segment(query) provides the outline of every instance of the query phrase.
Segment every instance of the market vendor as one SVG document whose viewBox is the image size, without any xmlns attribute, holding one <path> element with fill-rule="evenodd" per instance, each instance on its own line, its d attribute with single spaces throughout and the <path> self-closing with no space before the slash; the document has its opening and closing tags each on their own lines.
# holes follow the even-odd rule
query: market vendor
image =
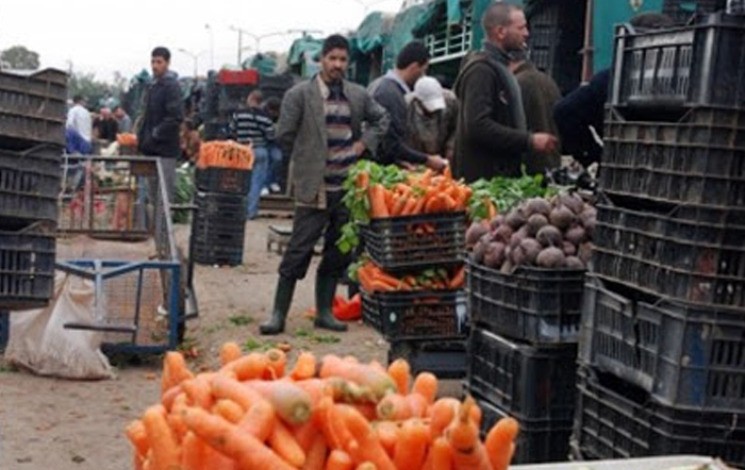
<svg viewBox="0 0 745 470">
<path fill-rule="evenodd" d="M 287 92 L 282 104 L 278 128 L 278 139 L 283 151 L 293 159 L 292 175 L 296 207 L 291 238 L 279 268 L 279 276 L 271 318 L 259 327 L 262 335 L 275 335 L 283 332 L 296 283 L 306 275 L 316 243 L 325 232 L 324 251 L 317 273 L 315 287 L 316 310 L 315 327 L 344 332 L 348 328 L 333 317 L 332 306 L 338 280 L 342 277 L 349 262 L 349 256 L 341 253 L 336 244 L 341 228 L 348 221 L 348 213 L 342 201 L 343 193 L 342 185 L 349 169 L 365 152 L 376 147 L 389 126 L 389 118 L 383 109 L 367 94 L 365 89 L 344 79 L 349 59 L 349 43 L 343 36 L 333 35 L 324 40 L 321 57 L 321 72 L 311 79 L 300 83 Z M 367 124 L 365 132 L 361 132 L 363 123 Z"/>
</svg>

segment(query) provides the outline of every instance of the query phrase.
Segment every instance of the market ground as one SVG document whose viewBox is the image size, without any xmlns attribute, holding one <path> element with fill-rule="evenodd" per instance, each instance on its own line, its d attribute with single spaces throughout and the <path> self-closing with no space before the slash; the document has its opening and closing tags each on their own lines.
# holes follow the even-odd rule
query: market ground
<svg viewBox="0 0 745 470">
<path fill-rule="evenodd" d="M 0 470 L 65 470 L 69 469 L 124 470 L 132 468 L 130 446 L 122 434 L 126 424 L 140 415 L 146 407 L 158 401 L 159 381 L 159 357 L 140 364 L 118 364 L 116 379 L 96 382 L 70 381 L 39 377 L 15 370 L 0 362 Z M 201 316 L 188 325 L 187 346 L 199 352 L 191 362 L 195 370 L 215 366 L 219 345 L 231 339 L 253 350 L 268 346 L 266 339 L 258 336 L 258 325 L 267 314 L 272 302 L 279 256 L 266 250 L 267 229 L 270 224 L 289 225 L 292 221 L 277 219 L 248 222 L 243 265 L 235 268 L 196 266 L 196 284 Z M 313 304 L 313 277 L 316 258 L 308 277 L 297 289 L 286 333 L 275 340 L 291 344 L 294 350 L 309 349 L 320 355 L 330 352 L 354 355 L 364 360 L 386 361 L 387 345 L 377 334 L 360 323 L 350 325 L 350 331 L 344 334 L 331 334 L 314 331 L 311 321 L 303 315 Z M 186 246 L 188 226 L 177 226 L 176 233 L 180 245 Z"/>
</svg>

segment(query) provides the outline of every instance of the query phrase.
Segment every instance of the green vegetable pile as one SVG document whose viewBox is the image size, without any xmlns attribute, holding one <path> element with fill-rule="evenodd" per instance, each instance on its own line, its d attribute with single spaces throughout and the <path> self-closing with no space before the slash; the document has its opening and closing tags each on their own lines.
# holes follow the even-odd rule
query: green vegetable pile
<svg viewBox="0 0 745 470">
<path fill-rule="evenodd" d="M 469 185 L 473 191 L 468 209 L 468 213 L 471 220 L 489 220 L 489 206 L 487 201 L 491 201 L 500 213 L 505 213 L 526 199 L 537 197 L 549 197 L 558 192 L 554 189 L 544 187 L 544 179 L 542 175 L 527 175 L 523 167 L 523 176 L 519 178 L 495 177 L 490 180 L 480 179 Z"/>
</svg>

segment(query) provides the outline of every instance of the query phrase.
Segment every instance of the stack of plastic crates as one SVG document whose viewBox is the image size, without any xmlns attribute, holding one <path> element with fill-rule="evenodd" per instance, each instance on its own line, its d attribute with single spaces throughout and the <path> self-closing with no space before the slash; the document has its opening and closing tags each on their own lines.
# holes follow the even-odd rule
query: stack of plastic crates
<svg viewBox="0 0 745 470">
<path fill-rule="evenodd" d="M 192 221 L 192 253 L 196 262 L 202 264 L 236 266 L 242 263 L 244 244 L 246 215 L 247 211 L 247 197 L 250 187 L 252 171 L 233 157 L 232 162 L 225 161 L 226 167 L 216 166 L 198 167 L 195 173 L 195 181 L 197 189 L 194 200 L 197 209 Z"/>
<path fill-rule="evenodd" d="M 429 371 L 441 378 L 461 378 L 465 375 L 466 355 L 466 340 L 468 329 L 466 298 L 462 289 L 383 292 L 362 292 L 363 320 L 384 336 L 390 346 L 388 356 L 389 362 L 399 358 L 408 359 L 413 373 Z M 361 233 L 367 253 L 373 262 L 386 272 L 401 278 L 432 270 L 446 270 L 452 272 L 462 267 L 465 247 L 465 213 L 447 213 L 374 219 L 368 226 L 364 226 Z"/>
<path fill-rule="evenodd" d="M 54 235 L 57 222 L 57 202 L 61 181 L 61 160 L 65 138 L 67 75 L 59 70 L 46 69 L 26 74 L 0 72 L 0 312 L 40 307 L 46 305 L 52 295 L 54 284 L 54 269 L 56 246 Z M 0 326 L 0 346 L 8 337 L 7 315 L 2 314 L 4 326 Z"/>
<path fill-rule="evenodd" d="M 605 145 L 600 181 L 607 200 L 599 206 L 592 274 L 586 286 L 580 352 L 581 369 L 574 441 L 584 458 L 613 458 L 692 453 L 716 456 L 735 466 L 745 466 L 745 187 L 745 62 L 741 51 L 745 43 L 745 20 L 716 13 L 689 27 L 639 34 L 621 28 L 617 36 L 613 91 L 606 122 Z"/>
<path fill-rule="evenodd" d="M 575 401 L 577 348 L 585 271 L 566 269 L 555 270 L 525 267 L 518 268 L 514 273 L 508 274 L 468 261 L 468 294 L 470 313 L 473 324 L 469 343 L 468 370 L 466 389 L 479 403 L 484 412 L 481 432 L 486 432 L 499 418 L 510 415 L 519 421 L 521 429 L 514 461 L 518 463 L 536 463 L 566 460 L 569 453 L 569 440 L 572 430 Z"/>
</svg>

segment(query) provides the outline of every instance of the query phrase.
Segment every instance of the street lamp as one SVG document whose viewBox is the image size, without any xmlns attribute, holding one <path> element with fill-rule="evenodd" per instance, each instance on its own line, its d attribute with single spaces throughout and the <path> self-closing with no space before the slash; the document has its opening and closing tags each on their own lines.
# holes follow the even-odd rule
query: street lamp
<svg viewBox="0 0 745 470">
<path fill-rule="evenodd" d="M 205 52 L 206 51 L 202 51 L 198 53 L 194 53 L 183 48 L 179 48 L 178 51 L 192 58 L 193 62 L 194 74 L 194 78 L 196 79 L 198 75 L 198 62 L 199 56 Z"/>
<path fill-rule="evenodd" d="M 210 24 L 205 24 L 205 29 L 209 32 L 210 38 L 210 54 L 211 68 L 213 71 L 215 67 L 214 58 L 214 31 Z"/>
<path fill-rule="evenodd" d="M 254 40 L 254 52 L 258 54 L 261 52 L 261 41 L 269 37 L 286 35 L 295 33 L 301 31 L 293 30 L 277 31 L 259 35 L 253 33 L 235 26 L 230 26 L 230 30 L 238 33 L 238 66 L 242 64 L 242 51 L 250 48 L 243 47 L 243 35 L 250 37 Z M 304 34 L 316 32 L 321 33 L 320 31 L 302 31 Z"/>
</svg>

